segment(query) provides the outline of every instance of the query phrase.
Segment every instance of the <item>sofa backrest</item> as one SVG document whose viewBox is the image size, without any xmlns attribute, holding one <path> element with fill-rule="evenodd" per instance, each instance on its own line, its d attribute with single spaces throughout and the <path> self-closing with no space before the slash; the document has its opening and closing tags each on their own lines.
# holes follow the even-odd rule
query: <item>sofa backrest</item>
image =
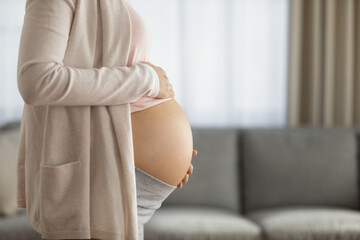
<svg viewBox="0 0 360 240">
<path fill-rule="evenodd" d="M 194 147 L 200 153 L 192 160 L 194 171 L 189 180 L 181 189 L 177 189 L 164 201 L 162 205 L 189 205 L 218 207 L 241 213 L 267 207 L 289 205 L 333 205 L 351 208 L 359 210 L 359 186 L 360 130 L 342 129 L 296 128 L 266 128 L 262 129 L 218 128 L 192 128 Z M 15 123 L 1 128 L 2 131 L 17 128 L 20 123 Z"/>
<path fill-rule="evenodd" d="M 359 197 L 358 158 L 356 132 L 350 129 L 334 128 L 330 129 L 314 128 L 284 128 L 282 129 L 249 129 L 243 130 L 241 136 L 242 148 L 241 155 L 242 161 L 243 193 L 243 208 L 245 213 L 261 208 L 289 205 L 323 205 L 344 207 L 355 209 L 359 209 Z"/>
<path fill-rule="evenodd" d="M 239 188 L 240 182 L 240 175 L 238 163 L 238 130 L 231 128 L 192 128 L 194 149 L 198 150 L 198 155 L 192 158 L 192 162 L 194 169 L 193 174 L 190 175 L 189 182 L 183 185 L 183 188 L 177 189 L 163 202 L 162 206 L 175 204 L 218 207 L 238 212 L 240 212 L 240 194 L 241 188 Z"/>
</svg>

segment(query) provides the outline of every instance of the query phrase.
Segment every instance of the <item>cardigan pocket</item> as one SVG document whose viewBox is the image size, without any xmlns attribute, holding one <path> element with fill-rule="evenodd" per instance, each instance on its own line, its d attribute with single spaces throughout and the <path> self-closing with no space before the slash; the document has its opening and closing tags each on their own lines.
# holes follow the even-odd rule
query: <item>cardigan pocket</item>
<svg viewBox="0 0 360 240">
<path fill-rule="evenodd" d="M 81 160 L 71 162 L 54 166 L 40 164 L 40 208 L 39 206 L 40 215 L 41 233 L 83 231 L 89 229 L 89 214 L 88 216 L 89 208 L 88 198 L 89 194 L 89 184 L 86 172 Z"/>
</svg>

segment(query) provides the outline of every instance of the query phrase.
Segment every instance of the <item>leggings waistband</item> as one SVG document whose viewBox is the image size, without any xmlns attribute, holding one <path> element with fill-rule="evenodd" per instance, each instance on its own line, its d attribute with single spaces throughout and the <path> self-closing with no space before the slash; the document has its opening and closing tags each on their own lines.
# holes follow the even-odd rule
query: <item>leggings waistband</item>
<svg viewBox="0 0 360 240">
<path fill-rule="evenodd" d="M 165 198 L 178 186 L 174 186 L 167 183 L 147 173 L 139 168 L 135 167 L 136 178 L 136 182 L 137 184 L 141 184 L 141 187 L 143 187 L 150 191 L 163 197 Z"/>
</svg>

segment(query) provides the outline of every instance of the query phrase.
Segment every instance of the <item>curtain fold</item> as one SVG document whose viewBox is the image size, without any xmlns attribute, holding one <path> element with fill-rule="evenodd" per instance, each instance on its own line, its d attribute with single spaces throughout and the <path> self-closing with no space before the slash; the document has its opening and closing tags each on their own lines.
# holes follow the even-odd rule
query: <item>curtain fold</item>
<svg viewBox="0 0 360 240">
<path fill-rule="evenodd" d="M 360 4 L 358 0 L 292 0 L 290 10 L 290 57 L 288 97 L 288 125 L 294 127 L 301 126 L 324 127 L 358 127 L 360 123 L 360 76 L 359 72 L 360 54 Z"/>
</svg>

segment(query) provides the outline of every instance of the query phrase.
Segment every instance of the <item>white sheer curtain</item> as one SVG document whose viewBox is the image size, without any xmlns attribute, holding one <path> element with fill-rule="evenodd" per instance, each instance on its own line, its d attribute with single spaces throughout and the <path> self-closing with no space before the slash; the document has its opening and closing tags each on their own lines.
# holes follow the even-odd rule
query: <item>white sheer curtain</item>
<svg viewBox="0 0 360 240">
<path fill-rule="evenodd" d="M 288 26 L 289 0 L 128 0 L 142 17 L 146 23 L 152 35 L 152 47 L 150 59 L 152 63 L 161 67 L 166 71 L 176 93 L 175 99 L 179 102 L 189 119 L 192 126 L 282 126 L 286 124 L 287 82 Z M 23 102 L 18 92 L 16 82 L 16 69 L 19 40 L 24 11 L 25 0 L 14 0 L 8 1 L 0 0 L 0 26 L 1 56 L 0 73 L 2 77 L 0 81 L 0 124 L 21 118 Z"/>
<path fill-rule="evenodd" d="M 25 0 L 0 0 L 0 127 L 11 121 L 17 121 L 21 119 L 23 107 L 23 101 L 17 87 L 17 68 L 18 50 L 20 41 L 20 37 L 25 11 Z"/>
<path fill-rule="evenodd" d="M 151 55 L 151 59 L 154 64 L 160 66 L 166 71 L 170 81 L 173 84 L 177 99 L 187 115 L 192 126 L 199 125 L 204 126 L 282 126 L 286 125 L 288 37 L 289 1 L 285 0 L 130 0 L 130 2 L 143 18 L 150 29 L 153 41 Z"/>
</svg>

